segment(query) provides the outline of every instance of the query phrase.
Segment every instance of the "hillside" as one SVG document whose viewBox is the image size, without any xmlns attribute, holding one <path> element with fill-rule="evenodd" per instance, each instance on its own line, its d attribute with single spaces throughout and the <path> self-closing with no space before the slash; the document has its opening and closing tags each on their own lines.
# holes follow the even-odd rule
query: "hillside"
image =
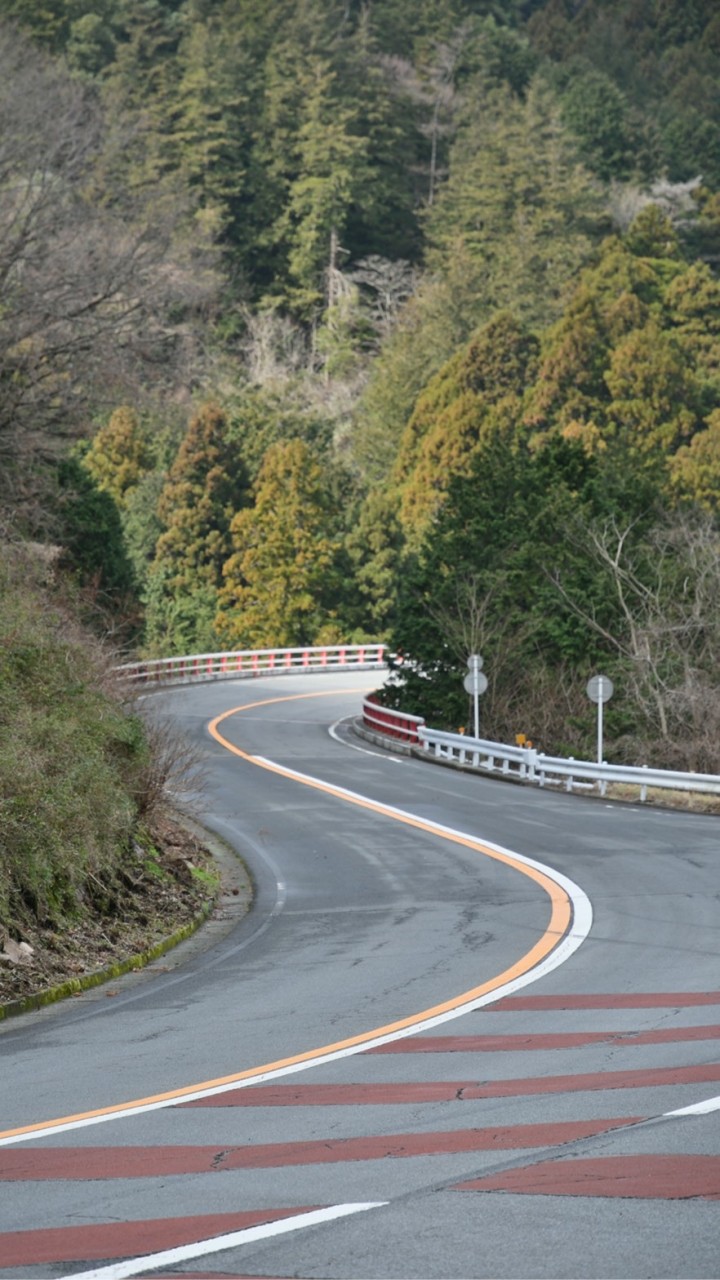
<svg viewBox="0 0 720 1280">
<path fill-rule="evenodd" d="M 0 524 L 3 534 L 7 741 L 3 800 L 14 845 L 2 865 L 0 922 L 15 938 L 41 920 L 57 932 L 78 911 L 133 915 L 117 897 L 119 863 L 137 843 L 152 881 L 154 836 L 141 833 L 154 748 L 107 683 L 105 660 L 87 655 L 102 640 L 118 655 L 382 639 L 406 655 L 388 697 L 444 726 L 469 722 L 462 677 L 468 652 L 483 652 L 488 680 L 482 731 L 498 739 L 524 732 L 547 751 L 581 756 L 593 750 L 593 712 L 584 692 L 588 676 L 602 669 L 616 685 L 605 728 L 609 759 L 720 771 L 720 515 L 720 17 L 712 0 L 224 0 L 0 0 Z M 7 548 L 26 542 L 60 547 L 71 607 L 40 582 L 20 584 Z M 82 747 L 73 772 L 60 767 L 69 730 Z M 58 635 L 71 683 L 50 658 Z M 103 807 L 113 818 L 102 840 L 95 824 Z"/>
<path fill-rule="evenodd" d="M 167 810 L 162 791 L 166 777 L 186 763 L 161 736 L 146 727 L 110 672 L 109 656 L 76 622 L 59 592 L 41 581 L 46 570 L 22 547 L 5 545 L 5 565 L 0 572 L 0 718 L 4 729 L 0 749 L 0 1007 L 68 982 L 79 988 L 96 970 L 107 970 L 153 949 L 178 931 L 193 925 L 218 894 L 218 873 L 207 852 Z"/>
</svg>

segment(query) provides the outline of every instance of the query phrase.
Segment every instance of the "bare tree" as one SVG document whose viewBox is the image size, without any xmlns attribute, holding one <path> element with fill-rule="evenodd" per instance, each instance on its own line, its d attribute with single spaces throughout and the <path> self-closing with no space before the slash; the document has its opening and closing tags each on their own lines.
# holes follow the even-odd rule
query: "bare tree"
<svg viewBox="0 0 720 1280">
<path fill-rule="evenodd" d="M 273 310 L 258 311 L 254 313 L 248 309 L 242 312 L 245 329 L 242 351 L 249 378 L 253 384 L 270 388 L 279 386 L 309 370 L 314 372 L 315 366 L 307 338 L 300 326 L 289 317 Z"/>
<path fill-rule="evenodd" d="M 413 296 L 420 277 L 420 272 L 404 259 L 391 260 L 376 254 L 372 254 L 358 261 L 347 275 L 350 281 L 360 287 L 366 300 L 366 314 L 381 343 L 395 327 L 404 304 Z"/>
<path fill-rule="evenodd" d="M 656 206 L 666 215 L 674 226 L 680 228 L 686 227 L 697 218 L 698 208 L 696 197 L 702 185 L 702 178 L 698 176 L 688 181 L 673 183 L 664 178 L 657 179 L 646 189 L 632 184 L 615 182 L 611 185 L 609 193 L 609 212 L 615 226 L 623 233 L 627 231 L 639 213 L 648 206 Z"/>
<path fill-rule="evenodd" d="M 460 100 L 455 84 L 457 69 L 472 28 L 472 23 L 468 21 L 460 25 L 452 34 L 448 41 L 436 44 L 431 61 L 423 74 L 419 73 L 410 61 L 395 55 L 386 55 L 381 60 L 385 73 L 398 94 L 407 98 L 425 113 L 425 118 L 419 126 L 420 133 L 429 140 L 430 152 L 427 169 L 427 186 L 425 198 L 428 205 L 432 205 L 441 172 L 439 166 L 439 151 L 441 142 L 455 131 L 455 119 Z"/>
<path fill-rule="evenodd" d="M 28 459 L 53 453 L 59 439 L 81 433 L 91 410 L 119 395 L 124 387 L 170 381 L 179 356 L 186 360 L 192 340 L 192 313 L 206 303 L 214 284 L 211 271 L 177 246 L 174 217 L 166 211 L 132 208 L 126 199 L 114 214 L 112 193 L 106 190 L 104 208 L 92 199 L 103 138 L 102 112 L 92 94 L 66 76 L 9 27 L 0 27 L 0 410 L 0 470 L 6 473 Z M 176 322 L 168 321 L 173 306 Z"/>
<path fill-rule="evenodd" d="M 635 537 L 635 524 L 620 525 L 615 517 L 598 526 L 586 526 L 582 532 L 583 545 L 604 573 L 616 607 L 617 622 L 611 625 L 574 596 L 556 573 L 553 578 L 568 607 L 600 636 L 619 659 L 629 699 L 645 728 L 640 735 L 643 750 L 659 764 L 716 771 L 720 765 L 720 689 L 717 674 L 720 658 L 720 533 L 709 515 L 695 512 L 675 514 L 672 519 L 653 528 L 645 539 Z"/>
<path fill-rule="evenodd" d="M 459 101 L 455 86 L 455 74 L 462 51 L 468 37 L 470 23 L 463 23 L 453 34 L 449 41 L 437 45 L 434 58 L 429 68 L 426 99 L 432 108 L 430 119 L 423 127 L 423 132 L 430 140 L 430 157 L 429 180 L 427 203 L 432 206 L 438 178 L 438 149 L 441 138 L 450 134 L 454 128 L 454 115 Z"/>
</svg>

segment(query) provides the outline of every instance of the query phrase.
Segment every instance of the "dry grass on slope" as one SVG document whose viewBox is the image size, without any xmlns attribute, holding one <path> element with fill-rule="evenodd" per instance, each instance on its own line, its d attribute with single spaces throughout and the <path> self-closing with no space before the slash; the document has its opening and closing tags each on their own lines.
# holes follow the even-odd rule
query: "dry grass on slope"
<svg viewBox="0 0 720 1280">
<path fill-rule="evenodd" d="M 170 817 L 164 798 L 167 780 L 193 768 L 191 756 L 160 728 L 148 728 L 111 674 L 112 657 L 79 626 L 60 594 L 46 585 L 36 558 L 17 547 L 4 549 L 0 570 L 0 1006 L 145 953 L 199 917 L 218 891 L 218 876 L 211 857 L 194 836 Z"/>
</svg>

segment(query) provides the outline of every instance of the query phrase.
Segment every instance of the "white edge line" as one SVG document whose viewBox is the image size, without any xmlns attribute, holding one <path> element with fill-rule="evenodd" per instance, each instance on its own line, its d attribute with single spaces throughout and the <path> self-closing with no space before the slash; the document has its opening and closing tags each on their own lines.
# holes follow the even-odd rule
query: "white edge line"
<svg viewBox="0 0 720 1280">
<path fill-rule="evenodd" d="M 340 736 L 337 731 L 340 724 L 344 723 L 347 717 L 343 717 L 328 728 L 328 732 L 331 737 L 342 746 L 376 758 L 382 756 L 388 762 L 401 765 L 407 764 L 406 760 L 390 751 L 381 749 L 373 750 L 348 741 Z"/>
<path fill-rule="evenodd" d="M 324 790 L 375 806 L 378 811 L 422 822 L 425 828 L 443 835 L 458 836 L 485 846 L 531 868 L 539 870 L 565 890 L 573 905 L 573 926 L 544 960 L 525 974 L 491 991 L 444 1012 L 415 1022 L 410 1026 L 299 1062 L 256 1073 L 243 1079 L 199 1089 L 190 1087 L 187 1091 L 174 1097 L 127 1107 L 104 1114 L 47 1126 L 29 1133 L 0 1138 L 0 1147 L 46 1138 L 53 1135 L 187 1103 L 242 1088 L 251 1087 L 361 1053 L 380 1046 L 436 1027 L 501 999 L 544 977 L 569 959 L 587 938 L 592 925 L 593 915 L 591 903 L 581 887 L 555 869 L 483 838 L 459 831 L 346 789 L 274 763 L 262 757 L 251 757 L 284 775 L 309 783 L 321 783 Z"/>
<path fill-rule="evenodd" d="M 720 1096 L 716 1096 L 703 1102 L 698 1103 L 665 1113 L 663 1118 L 691 1115 L 707 1114 L 720 1109 Z"/>
<path fill-rule="evenodd" d="M 67 1280 L 124 1280 L 143 1271 L 182 1262 L 259 1240 L 324 1223 L 346 1216 L 385 1206 L 388 1202 L 350 1203 L 332 1206 L 205 1240 L 83 1272 L 70 1274 Z"/>
</svg>

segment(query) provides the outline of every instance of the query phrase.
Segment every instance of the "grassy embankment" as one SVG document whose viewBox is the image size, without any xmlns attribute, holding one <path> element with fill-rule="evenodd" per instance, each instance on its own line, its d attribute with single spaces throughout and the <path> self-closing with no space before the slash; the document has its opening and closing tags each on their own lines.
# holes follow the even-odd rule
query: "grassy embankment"
<svg viewBox="0 0 720 1280">
<path fill-rule="evenodd" d="M 217 892 L 218 877 L 205 851 L 172 821 L 163 804 L 163 783 L 170 764 L 166 744 L 153 744 L 145 725 L 112 676 L 108 655 L 80 626 L 58 592 L 43 586 L 41 571 L 29 555 L 13 547 L 0 564 L 0 1006 L 73 978 L 78 979 L 155 947 L 170 934 L 195 920 Z"/>
</svg>

